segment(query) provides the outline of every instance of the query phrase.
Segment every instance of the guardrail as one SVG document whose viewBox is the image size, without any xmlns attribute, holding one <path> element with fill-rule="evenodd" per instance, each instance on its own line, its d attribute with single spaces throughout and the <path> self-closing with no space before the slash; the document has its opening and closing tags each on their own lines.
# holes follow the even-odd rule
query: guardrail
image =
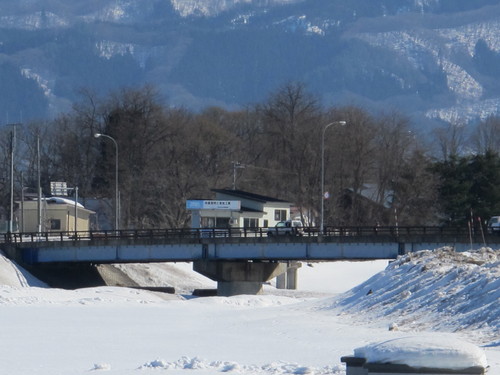
<svg viewBox="0 0 500 375">
<path fill-rule="evenodd" d="M 38 233 L 34 232 L 24 233 L 4 233 L 0 240 L 6 243 L 20 243 L 57 241 L 61 242 L 74 241 L 83 241 L 144 238 L 159 239 L 206 239 L 229 238 L 245 238 L 268 237 L 268 232 L 272 232 L 273 241 L 278 241 L 282 238 L 299 237 L 331 237 L 340 238 L 345 237 L 362 239 L 375 237 L 396 239 L 402 237 L 415 237 L 419 236 L 449 238 L 470 238 L 472 234 L 467 228 L 455 227 L 423 226 L 370 226 L 351 226 L 347 227 L 325 227 L 322 232 L 318 227 L 306 227 L 286 233 L 275 232 L 276 228 L 201 228 L 197 229 L 185 228 L 163 229 L 133 229 L 97 231 L 48 232 Z M 485 235 L 479 230 L 472 236 L 479 239 Z"/>
</svg>

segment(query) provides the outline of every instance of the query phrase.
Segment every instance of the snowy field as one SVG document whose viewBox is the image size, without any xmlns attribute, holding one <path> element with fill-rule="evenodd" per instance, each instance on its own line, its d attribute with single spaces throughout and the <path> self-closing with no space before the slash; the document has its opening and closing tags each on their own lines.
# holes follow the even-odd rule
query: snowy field
<svg viewBox="0 0 500 375">
<path fill-rule="evenodd" d="M 404 356 L 418 365 L 420 360 L 416 348 L 425 343 L 426 348 L 434 350 L 434 365 L 445 363 L 453 353 L 451 347 L 469 345 L 478 350 L 461 357 L 462 364 L 476 363 L 486 359 L 489 366 L 487 374 L 500 375 L 500 251 L 485 249 L 476 252 L 456 253 L 442 249 L 405 256 L 396 261 L 316 263 L 299 268 L 299 290 L 287 292 L 266 284 L 264 296 L 246 296 L 192 298 L 186 293 L 195 288 L 215 288 L 215 283 L 191 271 L 188 264 L 159 264 L 119 266 L 132 278 L 143 285 L 173 285 L 180 294 L 172 295 L 125 288 L 105 287 L 68 291 L 48 288 L 5 258 L 0 257 L 0 370 L 1 374 L 62 375 L 104 373 L 126 375 L 147 375 L 151 374 L 194 375 L 227 373 L 236 375 L 327 374 L 345 374 L 345 367 L 339 357 L 360 353 L 376 358 L 385 355 L 381 348 L 392 351 L 391 357 Z M 399 340 L 414 342 L 409 354 L 400 351 Z M 387 340 L 385 346 L 370 345 Z M 444 341 L 445 349 L 438 347 Z M 456 357 L 450 362 L 458 363 Z"/>
</svg>

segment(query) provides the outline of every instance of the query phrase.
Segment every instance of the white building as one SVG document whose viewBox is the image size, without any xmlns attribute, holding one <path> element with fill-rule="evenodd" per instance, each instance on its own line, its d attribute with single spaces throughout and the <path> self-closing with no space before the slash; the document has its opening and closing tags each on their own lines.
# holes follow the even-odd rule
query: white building
<svg viewBox="0 0 500 375">
<path fill-rule="evenodd" d="M 212 189 L 216 194 L 215 200 L 188 200 L 186 203 L 186 208 L 191 211 L 191 228 L 225 228 L 229 227 L 250 228 L 274 227 L 277 222 L 290 219 L 290 209 L 292 205 L 290 202 L 271 197 L 260 195 L 239 190 L 221 189 Z"/>
</svg>

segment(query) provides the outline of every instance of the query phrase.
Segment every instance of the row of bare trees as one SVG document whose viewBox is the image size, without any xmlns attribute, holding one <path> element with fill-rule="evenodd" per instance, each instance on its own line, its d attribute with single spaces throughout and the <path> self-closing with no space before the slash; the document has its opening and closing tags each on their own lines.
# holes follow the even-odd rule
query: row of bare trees
<svg viewBox="0 0 500 375">
<path fill-rule="evenodd" d="M 437 145 L 433 148 L 415 131 L 407 118 L 397 113 L 374 115 L 357 107 L 323 108 L 315 97 L 299 83 L 289 83 L 270 95 L 266 102 L 238 111 L 209 108 L 200 113 L 167 106 L 154 88 L 149 86 L 133 89 L 124 89 L 105 98 L 99 98 L 89 92 L 82 92 L 81 100 L 71 111 L 51 121 L 16 126 L 15 163 L 15 185 L 18 193 L 22 186 L 33 187 L 37 185 L 39 159 L 41 181 L 44 193 L 48 195 L 50 181 L 66 181 L 69 186 L 78 186 L 82 198 L 110 198 L 114 197 L 115 145 L 104 138 L 94 138 L 95 133 L 105 134 L 115 139 L 119 150 L 119 183 L 121 207 L 121 228 L 183 227 L 188 224 L 188 213 L 185 209 L 186 199 L 211 198 L 211 188 L 233 188 L 276 197 L 294 202 L 304 217 L 317 218 L 321 200 L 321 163 L 325 164 L 324 187 L 331 197 L 325 201 L 325 225 L 420 225 L 436 223 L 439 217 L 438 191 L 439 177 L 429 167 L 434 162 L 459 153 L 465 139 L 459 126 L 438 129 L 431 140 Z M 478 150 L 499 150 L 499 120 L 491 119 L 479 125 L 473 138 Z M 8 207 L 9 177 L 7 173 L 11 152 L 8 135 L 13 127 L 4 127 L 0 140 L 0 148 L 5 172 L 0 180 L 2 207 Z"/>
</svg>

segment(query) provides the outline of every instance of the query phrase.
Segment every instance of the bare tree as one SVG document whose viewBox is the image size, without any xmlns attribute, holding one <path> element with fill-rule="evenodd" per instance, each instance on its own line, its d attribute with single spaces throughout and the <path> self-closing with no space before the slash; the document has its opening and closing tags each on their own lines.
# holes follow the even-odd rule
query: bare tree
<svg viewBox="0 0 500 375">
<path fill-rule="evenodd" d="M 319 173 L 317 161 L 319 160 L 318 145 L 320 134 L 319 128 L 323 123 L 320 109 L 316 98 L 306 91 L 303 85 L 296 83 L 289 83 L 281 88 L 263 105 L 258 107 L 257 110 L 261 117 L 262 131 L 263 135 L 262 144 L 263 149 L 258 166 L 264 168 L 260 176 L 265 190 L 278 197 L 291 200 L 296 203 L 298 207 L 311 206 L 314 202 L 313 198 L 317 190 Z"/>
<path fill-rule="evenodd" d="M 94 133 L 103 133 L 113 138 L 119 147 L 119 183 L 121 206 L 121 226 L 134 228 L 177 227 L 187 225 L 189 217 L 184 205 L 187 199 L 211 197 L 211 188 L 232 187 L 234 177 L 237 188 L 288 200 L 296 204 L 304 216 L 318 215 L 321 200 L 322 160 L 325 166 L 324 187 L 332 197 L 324 201 L 326 225 L 372 225 L 377 222 L 392 224 L 395 218 L 386 212 L 393 197 L 391 209 L 397 209 L 401 223 L 418 223 L 420 219 L 429 218 L 435 185 L 428 173 L 428 160 L 425 150 L 417 144 L 417 135 L 409 130 L 409 120 L 396 112 L 376 117 L 355 106 L 323 110 L 314 96 L 300 83 L 288 83 L 277 90 L 262 104 L 241 111 L 231 111 L 213 107 L 196 114 L 184 109 L 169 108 L 154 88 L 147 86 L 115 92 L 102 100 L 89 91 L 82 91 L 82 98 L 71 111 L 50 122 L 33 124 L 22 131 L 23 160 L 18 169 L 24 171 L 26 185 L 36 184 L 37 138 L 41 146 L 42 183 L 47 193 L 50 181 L 61 180 L 80 188 L 83 195 L 112 198 L 115 192 L 115 148 L 113 143 L 103 139 L 95 140 Z M 445 155 L 462 152 L 464 144 L 464 131 L 459 125 L 436 132 L 441 152 Z M 496 134 L 493 120 L 478 130 L 478 145 Z M 6 145 L 0 146 L 6 160 Z M 368 188 L 376 193 L 367 198 Z M 339 121 L 346 121 L 347 126 L 340 126 Z M 335 123 L 325 132 L 325 125 Z M 244 168 L 235 169 L 235 163 Z M 419 220 L 414 219 L 417 211 Z"/>
<path fill-rule="evenodd" d="M 413 151 L 414 135 L 409 129 L 409 120 L 397 113 L 392 113 L 387 115 L 382 115 L 377 122 L 377 129 L 375 141 L 376 174 L 372 182 L 375 188 L 376 194 L 373 198 L 379 206 L 386 208 L 373 213 L 372 222 L 387 223 L 393 219 L 393 215 L 387 215 L 387 211 L 397 193 L 394 190 L 400 178 L 401 174 L 406 173 L 407 161 Z"/>
<path fill-rule="evenodd" d="M 436 128 L 433 132 L 438 150 L 438 159 L 447 160 L 452 156 L 458 156 L 464 152 L 466 143 L 465 125 L 462 123 L 456 122 L 454 123 L 449 123 L 440 128 Z"/>
<path fill-rule="evenodd" d="M 169 130 L 165 123 L 165 113 L 158 94 L 152 87 L 147 86 L 137 89 L 125 89 L 113 94 L 103 108 L 103 125 L 99 132 L 109 135 L 115 140 L 119 148 L 119 177 L 122 227 L 144 227 L 149 224 L 147 218 L 148 207 L 143 201 L 145 196 L 152 194 L 154 189 L 148 183 L 148 178 L 157 150 L 168 137 Z M 102 191 L 106 191 L 108 196 L 112 196 L 114 187 L 115 154 L 114 145 L 109 142 L 101 142 L 103 164 L 100 164 L 97 170 L 100 180 L 96 180 L 96 186 Z"/>
<path fill-rule="evenodd" d="M 477 152 L 483 154 L 487 153 L 489 151 L 500 153 L 500 117 L 490 116 L 484 121 L 480 123 L 476 128 L 472 135 L 472 142 Z"/>
</svg>

